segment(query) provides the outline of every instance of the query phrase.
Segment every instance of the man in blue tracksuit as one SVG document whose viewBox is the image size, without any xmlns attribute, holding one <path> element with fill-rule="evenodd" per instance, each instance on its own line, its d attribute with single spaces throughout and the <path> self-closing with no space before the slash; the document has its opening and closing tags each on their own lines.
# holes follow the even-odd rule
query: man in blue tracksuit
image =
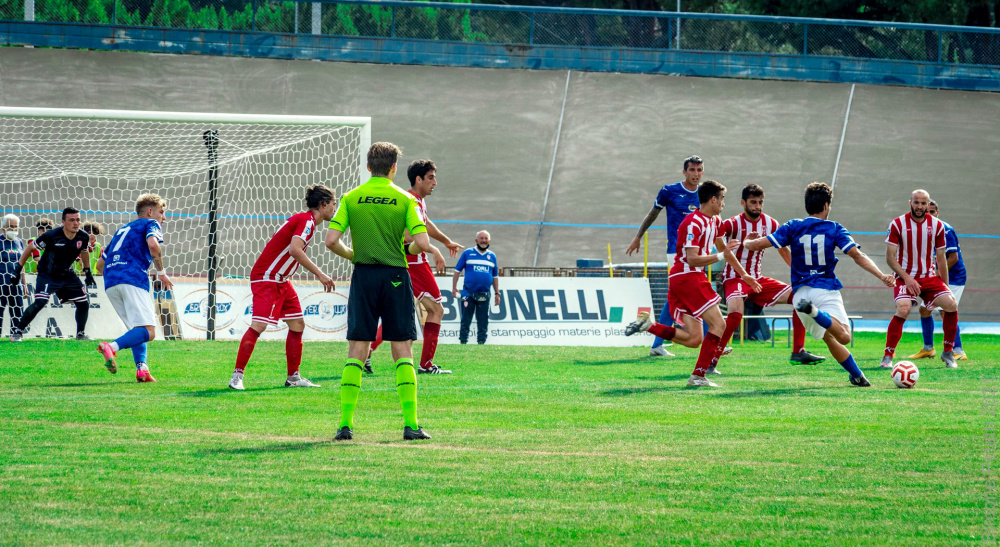
<svg viewBox="0 0 1000 547">
<path fill-rule="evenodd" d="M 661 188 L 651 209 L 647 214 L 626 252 L 628 256 L 640 249 L 642 236 L 657 218 L 661 210 L 666 209 L 668 238 L 667 253 L 668 267 L 672 265 L 677 252 L 677 244 L 678 228 L 685 217 L 699 208 L 699 201 L 697 192 L 704 170 L 703 160 L 697 155 L 685 158 L 683 166 L 684 181 L 666 185 Z M 656 336 L 650 350 L 650 356 L 673 356 L 663 346 L 663 340 Z M 665 303 L 658 320 L 662 324 L 671 324 L 672 320 L 669 305 Z"/>
<path fill-rule="evenodd" d="M 25 288 L 23 279 L 14 279 L 15 269 L 26 245 L 19 236 L 19 218 L 12 214 L 7 214 L 3 218 L 0 228 L 0 323 L 2 325 L 5 309 L 9 311 L 11 330 L 21 318 Z"/>
<path fill-rule="evenodd" d="M 489 248 L 491 240 L 489 232 L 479 231 L 476 237 L 476 246 L 465 250 L 459 258 L 454 270 L 452 291 L 455 298 L 461 298 L 461 324 L 459 337 L 461 345 L 467 343 L 473 316 L 477 318 L 477 342 L 481 345 L 486 343 L 490 304 L 490 287 L 494 293 L 493 301 L 498 307 L 500 303 L 497 257 Z M 465 271 L 465 279 L 461 292 L 456 288 L 461 271 Z"/>
</svg>

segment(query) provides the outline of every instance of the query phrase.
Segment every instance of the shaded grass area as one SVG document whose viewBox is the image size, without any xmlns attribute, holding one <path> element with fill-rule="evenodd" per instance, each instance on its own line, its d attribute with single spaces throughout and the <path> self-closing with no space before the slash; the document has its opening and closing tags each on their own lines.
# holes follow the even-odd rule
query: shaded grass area
<svg viewBox="0 0 1000 547">
<path fill-rule="evenodd" d="M 284 389 L 283 343 L 260 343 L 246 373 L 246 393 L 226 389 L 237 342 L 153 342 L 149 352 L 157 384 L 139 385 L 131 377 L 128 352 L 121 352 L 119 375 L 108 375 L 91 343 L 40 341 L 0 344 L 0 507 L 0 542 L 19 544 L 173 543 L 340 544 L 464 543 L 549 544 L 566 542 L 668 544 L 954 544 L 980 541 L 984 533 L 986 482 L 984 471 L 985 388 L 997 386 L 999 337 L 963 336 L 970 360 L 949 371 L 937 360 L 920 360 L 921 378 L 916 390 L 898 390 L 877 366 L 885 337 L 860 333 L 855 354 L 875 387 L 853 389 L 837 363 L 809 367 L 788 365 L 787 350 L 747 343 L 721 362 L 720 390 L 685 390 L 696 351 L 676 347 L 677 358 L 647 358 L 645 349 L 441 346 L 436 361 L 456 374 L 418 377 L 421 423 L 435 437 L 430 441 L 405 444 L 388 349 L 375 353 L 376 374 L 364 378 L 353 443 L 332 442 L 339 417 L 338 388 L 346 344 L 306 344 L 302 374 L 324 386 L 316 390 Z M 917 336 L 906 335 L 899 353 L 919 347 Z"/>
</svg>

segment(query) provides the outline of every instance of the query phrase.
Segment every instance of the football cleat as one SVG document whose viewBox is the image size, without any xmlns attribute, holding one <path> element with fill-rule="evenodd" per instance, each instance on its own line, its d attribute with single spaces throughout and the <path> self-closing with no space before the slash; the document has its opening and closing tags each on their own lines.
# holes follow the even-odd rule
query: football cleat
<svg viewBox="0 0 1000 547">
<path fill-rule="evenodd" d="M 860 387 L 871 387 L 871 384 L 864 375 L 859 376 L 850 378 L 850 383 L 855 386 Z"/>
<path fill-rule="evenodd" d="M 692 374 L 687 382 L 687 387 L 719 387 L 718 385 L 710 381 L 705 377 Z"/>
<path fill-rule="evenodd" d="M 136 374 L 136 378 L 137 382 L 142 383 L 149 383 L 156 382 L 155 378 L 152 377 L 148 369 L 149 368 L 138 368 Z"/>
<path fill-rule="evenodd" d="M 882 369 L 891 369 L 893 366 L 893 356 L 884 356 L 881 361 L 879 367 Z"/>
<path fill-rule="evenodd" d="M 245 389 L 243 383 L 243 374 L 234 373 L 228 385 L 230 389 L 243 391 Z"/>
<path fill-rule="evenodd" d="M 814 365 L 825 360 L 825 357 L 815 355 L 805 350 L 801 352 L 792 353 L 790 359 L 790 363 L 795 364 Z"/>
<path fill-rule="evenodd" d="M 721 355 L 722 356 L 726 356 L 732 353 L 733 351 L 733 347 L 731 346 L 726 346 L 723 351 Z"/>
<path fill-rule="evenodd" d="M 958 365 L 956 362 L 954 351 L 946 351 L 941 354 L 941 360 L 946 364 L 946 368 L 953 369 L 957 369 Z"/>
<path fill-rule="evenodd" d="M 10 336 L 10 341 L 13 342 L 21 342 L 23 337 L 23 332 L 15 329 L 12 329 Z"/>
<path fill-rule="evenodd" d="M 437 365 L 431 364 L 431 366 L 426 368 L 422 367 L 418 367 L 418 374 L 452 374 L 452 371 L 450 370 L 443 369 Z"/>
<path fill-rule="evenodd" d="M 83 332 L 79 332 L 78 334 L 77 332 L 75 339 L 78 341 L 89 341 L 92 339 Z"/>
<path fill-rule="evenodd" d="M 804 299 L 795 304 L 795 309 L 800 312 L 805 314 L 810 315 L 813 310 L 813 306 L 810 300 Z"/>
<path fill-rule="evenodd" d="M 317 388 L 321 387 L 321 386 L 297 375 L 296 375 L 285 380 L 285 387 L 300 387 Z"/>
<path fill-rule="evenodd" d="M 717 370 L 716 366 L 712 366 L 706 371 L 706 375 L 722 375 L 722 373 Z"/>
<path fill-rule="evenodd" d="M 963 351 L 960 350 L 955 352 L 955 360 L 957 361 L 961 361 L 968 360 L 968 358 L 967 354 Z"/>
<path fill-rule="evenodd" d="M 370 350 L 364 364 L 363 368 L 363 372 L 369 374 L 373 374 L 372 361 L 371 357 L 373 352 Z"/>
<path fill-rule="evenodd" d="M 403 436 L 404 440 L 420 440 L 431 439 L 431 436 L 422 429 L 422 427 L 418 426 L 417 430 L 414 430 L 408 426 L 404 426 L 404 432 Z"/>
<path fill-rule="evenodd" d="M 101 342 L 98 347 L 97 350 L 101 353 L 105 360 L 105 366 L 110 373 L 115 374 L 117 373 L 117 368 L 115 360 L 116 353 L 112 349 L 110 344 L 105 342 Z"/>
<path fill-rule="evenodd" d="M 936 352 L 934 348 L 927 349 L 925 348 L 912 355 L 909 356 L 908 359 L 913 359 L 932 358 L 936 356 Z"/>
<path fill-rule="evenodd" d="M 669 351 L 663 346 L 660 346 L 649 349 L 649 356 L 653 357 L 662 356 L 670 357 L 674 357 L 675 355 Z"/>
<path fill-rule="evenodd" d="M 649 312 L 640 312 L 635 321 L 626 326 L 624 334 L 628 336 L 641 332 L 646 332 L 652 326 L 653 322 L 651 321 Z"/>
<path fill-rule="evenodd" d="M 338 431 L 334 439 L 334 440 L 338 441 L 345 440 L 353 440 L 353 433 L 351 428 L 347 426 L 342 426 Z"/>
</svg>

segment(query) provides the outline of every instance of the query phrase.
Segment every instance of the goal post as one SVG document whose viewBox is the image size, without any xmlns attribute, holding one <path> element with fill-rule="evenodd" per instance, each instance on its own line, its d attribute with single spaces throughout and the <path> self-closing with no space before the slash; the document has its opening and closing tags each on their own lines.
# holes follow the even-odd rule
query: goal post
<svg viewBox="0 0 1000 547">
<path fill-rule="evenodd" d="M 216 280 L 246 278 L 256 257 L 276 229 L 291 215 L 304 210 L 304 191 L 308 185 L 325 184 L 333 189 L 337 198 L 367 180 L 366 155 L 371 142 L 371 119 L 367 117 L 313 116 L 0 107 L 0 212 L 21 216 L 24 238 L 33 237 L 36 220 L 46 216 L 60 223 L 59 212 L 66 207 L 79 208 L 85 221 L 98 221 L 106 226 L 105 244 L 114 232 L 135 218 L 134 204 L 139 194 L 158 193 L 168 201 L 165 226 L 165 266 L 174 279 L 207 284 L 207 339 L 215 338 Z M 349 266 L 315 241 L 306 252 L 328 275 L 345 280 Z M 311 274 L 300 269 L 297 275 L 308 278 Z"/>
</svg>

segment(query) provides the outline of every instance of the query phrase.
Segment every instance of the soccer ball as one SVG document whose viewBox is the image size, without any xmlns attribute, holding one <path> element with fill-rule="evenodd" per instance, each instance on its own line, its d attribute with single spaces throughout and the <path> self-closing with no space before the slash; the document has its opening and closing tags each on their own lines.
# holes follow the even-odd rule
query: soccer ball
<svg viewBox="0 0 1000 547">
<path fill-rule="evenodd" d="M 919 377 L 919 371 L 914 363 L 907 361 L 900 361 L 894 365 L 891 371 L 891 376 L 895 384 L 899 388 L 910 388 L 915 385 Z"/>
</svg>

